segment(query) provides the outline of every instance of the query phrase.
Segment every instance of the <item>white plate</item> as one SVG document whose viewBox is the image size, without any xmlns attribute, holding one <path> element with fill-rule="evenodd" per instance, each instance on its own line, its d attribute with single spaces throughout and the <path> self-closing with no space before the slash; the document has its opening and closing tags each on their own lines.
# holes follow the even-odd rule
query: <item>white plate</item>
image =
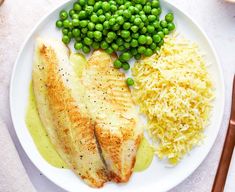
<svg viewBox="0 0 235 192">
<path fill-rule="evenodd" d="M 222 74 L 218 59 L 213 47 L 205 34 L 194 21 L 180 10 L 174 6 L 162 0 L 161 4 L 164 13 L 167 11 L 172 11 L 174 12 L 177 31 L 183 34 L 187 37 L 198 43 L 200 47 L 206 54 L 206 60 L 211 64 L 208 69 L 213 79 L 216 89 L 216 98 L 213 104 L 214 106 L 209 126 L 206 129 L 205 133 L 206 137 L 203 145 L 194 149 L 175 167 L 170 168 L 156 158 L 153 161 L 151 165 L 146 171 L 139 173 L 134 173 L 127 184 L 121 184 L 107 183 L 103 188 L 99 189 L 100 192 L 115 192 L 119 191 L 126 192 L 141 192 L 145 191 L 152 192 L 156 192 L 166 191 L 172 188 L 181 182 L 191 174 L 203 161 L 212 147 L 218 133 L 222 119 L 224 108 L 224 87 Z M 55 9 L 48 15 L 41 20 L 32 31 L 24 43 L 16 61 L 12 75 L 10 91 L 10 103 L 11 113 L 16 132 L 20 142 L 25 151 L 31 160 L 40 171 L 52 181 L 61 187 L 69 191 L 78 191 L 82 192 L 87 191 L 97 191 L 97 190 L 89 187 L 69 170 L 55 168 L 46 162 L 39 153 L 29 133 L 25 123 L 25 117 L 28 94 L 29 94 L 29 85 L 31 80 L 32 60 L 34 46 L 35 40 L 37 36 L 61 38 L 61 32 L 55 28 L 55 21 L 57 20 L 59 11 L 63 8 L 69 9 L 72 5 L 71 0 Z"/>
</svg>

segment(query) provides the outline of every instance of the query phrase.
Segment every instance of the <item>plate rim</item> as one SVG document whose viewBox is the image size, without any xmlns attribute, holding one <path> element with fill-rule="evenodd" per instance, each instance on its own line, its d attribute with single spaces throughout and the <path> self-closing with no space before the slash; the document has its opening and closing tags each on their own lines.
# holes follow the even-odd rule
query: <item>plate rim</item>
<svg viewBox="0 0 235 192">
<path fill-rule="evenodd" d="M 225 85 L 223 72 L 220 60 L 215 48 L 212 42 L 209 38 L 208 36 L 202 28 L 191 16 L 176 5 L 172 2 L 170 2 L 167 0 L 159 0 L 162 2 L 171 6 L 182 14 L 189 19 L 202 34 L 206 40 L 211 50 L 217 64 L 218 69 L 219 77 L 221 81 L 221 91 L 222 89 L 221 95 L 222 101 L 221 105 L 221 109 L 222 109 L 218 116 L 219 127 L 217 131 L 217 132 L 212 140 L 211 145 L 204 154 L 203 156 L 193 168 L 191 172 L 187 174 L 179 180 L 175 180 L 177 181 L 171 183 L 171 185 L 166 190 L 170 190 L 180 184 L 197 170 L 199 166 L 203 163 L 214 146 L 217 138 L 221 129 L 222 122 L 225 108 Z M 15 118 L 13 116 L 13 106 L 12 101 L 13 93 L 13 83 L 16 72 L 17 65 L 24 49 L 27 43 L 33 34 L 36 30 L 43 22 L 46 19 L 56 11 L 61 8 L 66 4 L 70 2 L 73 2 L 75 0 L 67 0 L 60 3 L 42 17 L 35 25 L 28 34 L 22 44 L 16 58 L 12 69 L 10 81 L 9 95 L 10 113 L 11 118 L 16 136 L 23 150 L 30 160 L 39 171 L 42 172 L 45 177 L 53 183 L 65 190 L 68 190 L 62 185 L 56 181 L 52 178 L 42 169 L 37 166 L 37 165 L 30 156 L 25 148 L 25 146 L 21 140 L 19 135 L 19 131 L 16 128 Z"/>
</svg>

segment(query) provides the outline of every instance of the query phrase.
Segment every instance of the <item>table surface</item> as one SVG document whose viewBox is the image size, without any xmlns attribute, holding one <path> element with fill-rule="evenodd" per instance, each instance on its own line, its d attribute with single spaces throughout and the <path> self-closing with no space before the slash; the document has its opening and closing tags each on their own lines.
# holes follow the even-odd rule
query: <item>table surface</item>
<svg viewBox="0 0 235 192">
<path fill-rule="evenodd" d="M 207 192 L 211 190 L 223 143 L 226 132 L 230 112 L 232 81 L 232 79 L 235 72 L 235 4 L 226 3 L 222 0 L 194 0 L 190 1 L 174 0 L 169 0 L 187 13 L 189 13 L 194 20 L 198 22 L 208 35 L 215 47 L 220 59 L 225 79 L 226 95 L 225 111 L 221 128 L 219 134 L 213 147 L 206 159 L 194 173 L 183 182 L 170 191 L 173 192 Z M 19 143 L 14 132 L 10 116 L 8 96 L 10 77 L 13 65 L 22 43 L 30 31 L 40 18 L 47 13 L 54 7 L 66 0 L 22 0 L 18 1 L 12 0 L 6 0 L 0 8 L 0 62 L 1 66 L 0 79 L 0 116 L 4 119 L 7 124 L 18 151 L 29 176 L 34 185 L 39 192 L 64 192 L 64 191 L 52 183 L 38 171 L 36 167 L 32 164 L 24 152 Z M 229 182 L 225 191 L 230 192 L 235 191 L 234 183 Z M 230 175 L 229 180 L 233 177 L 234 182 L 235 168 L 235 164 L 233 161 L 234 169 L 228 174 Z"/>
</svg>

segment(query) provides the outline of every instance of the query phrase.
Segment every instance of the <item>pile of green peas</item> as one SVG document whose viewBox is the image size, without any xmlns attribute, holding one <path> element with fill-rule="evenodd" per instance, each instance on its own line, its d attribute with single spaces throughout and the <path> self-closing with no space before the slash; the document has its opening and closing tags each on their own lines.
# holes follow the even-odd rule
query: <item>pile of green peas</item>
<svg viewBox="0 0 235 192">
<path fill-rule="evenodd" d="M 175 16 L 171 12 L 166 14 L 164 19 L 160 21 L 160 15 L 162 11 L 160 5 L 159 0 L 134 0 L 130 1 L 126 0 L 112 0 L 108 1 L 86 0 L 78 0 L 73 4 L 73 8 L 68 12 L 62 9 L 59 14 L 59 20 L 56 21 L 56 26 L 62 29 L 62 42 L 68 45 L 73 38 L 75 40 L 74 47 L 77 50 L 81 50 L 87 55 L 92 49 L 102 49 L 109 53 L 118 52 L 120 53 L 118 58 L 114 63 L 114 67 L 120 69 L 129 70 L 130 66 L 128 62 L 133 56 L 137 61 L 143 56 L 149 57 L 150 56 L 160 49 L 164 42 L 164 36 L 168 34 L 176 28 L 173 22 Z M 129 77 L 126 81 L 128 85 L 133 85 L 134 81 Z"/>
</svg>

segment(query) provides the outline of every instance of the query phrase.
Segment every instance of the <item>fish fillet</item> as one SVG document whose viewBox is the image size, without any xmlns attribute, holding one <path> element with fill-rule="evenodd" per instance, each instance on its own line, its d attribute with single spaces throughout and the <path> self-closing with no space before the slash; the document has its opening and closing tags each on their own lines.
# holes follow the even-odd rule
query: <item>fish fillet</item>
<svg viewBox="0 0 235 192">
<path fill-rule="evenodd" d="M 46 129 L 49 137 L 55 148 L 60 155 L 70 168 L 88 184 L 93 187 L 101 187 L 108 179 L 106 172 L 106 168 L 100 155 L 94 132 L 94 122 L 89 115 L 86 104 L 85 98 L 85 90 L 83 86 L 70 65 L 68 56 L 69 56 L 68 50 L 61 42 L 53 40 L 46 40 L 38 39 L 36 44 L 33 69 L 33 86 L 40 118 Z"/>
<path fill-rule="evenodd" d="M 125 74 L 121 72 L 113 67 L 113 60 L 114 58 L 103 51 L 98 50 L 94 52 L 92 56 L 89 59 L 82 76 L 82 81 L 85 87 L 89 103 L 87 105 L 93 118 L 96 123 L 95 128 L 95 133 L 102 151 L 103 156 L 108 170 L 110 179 L 116 182 L 127 182 L 132 174 L 134 164 L 137 150 L 142 136 L 142 130 L 139 122 L 138 121 L 138 114 L 129 89 L 125 82 Z"/>
</svg>

